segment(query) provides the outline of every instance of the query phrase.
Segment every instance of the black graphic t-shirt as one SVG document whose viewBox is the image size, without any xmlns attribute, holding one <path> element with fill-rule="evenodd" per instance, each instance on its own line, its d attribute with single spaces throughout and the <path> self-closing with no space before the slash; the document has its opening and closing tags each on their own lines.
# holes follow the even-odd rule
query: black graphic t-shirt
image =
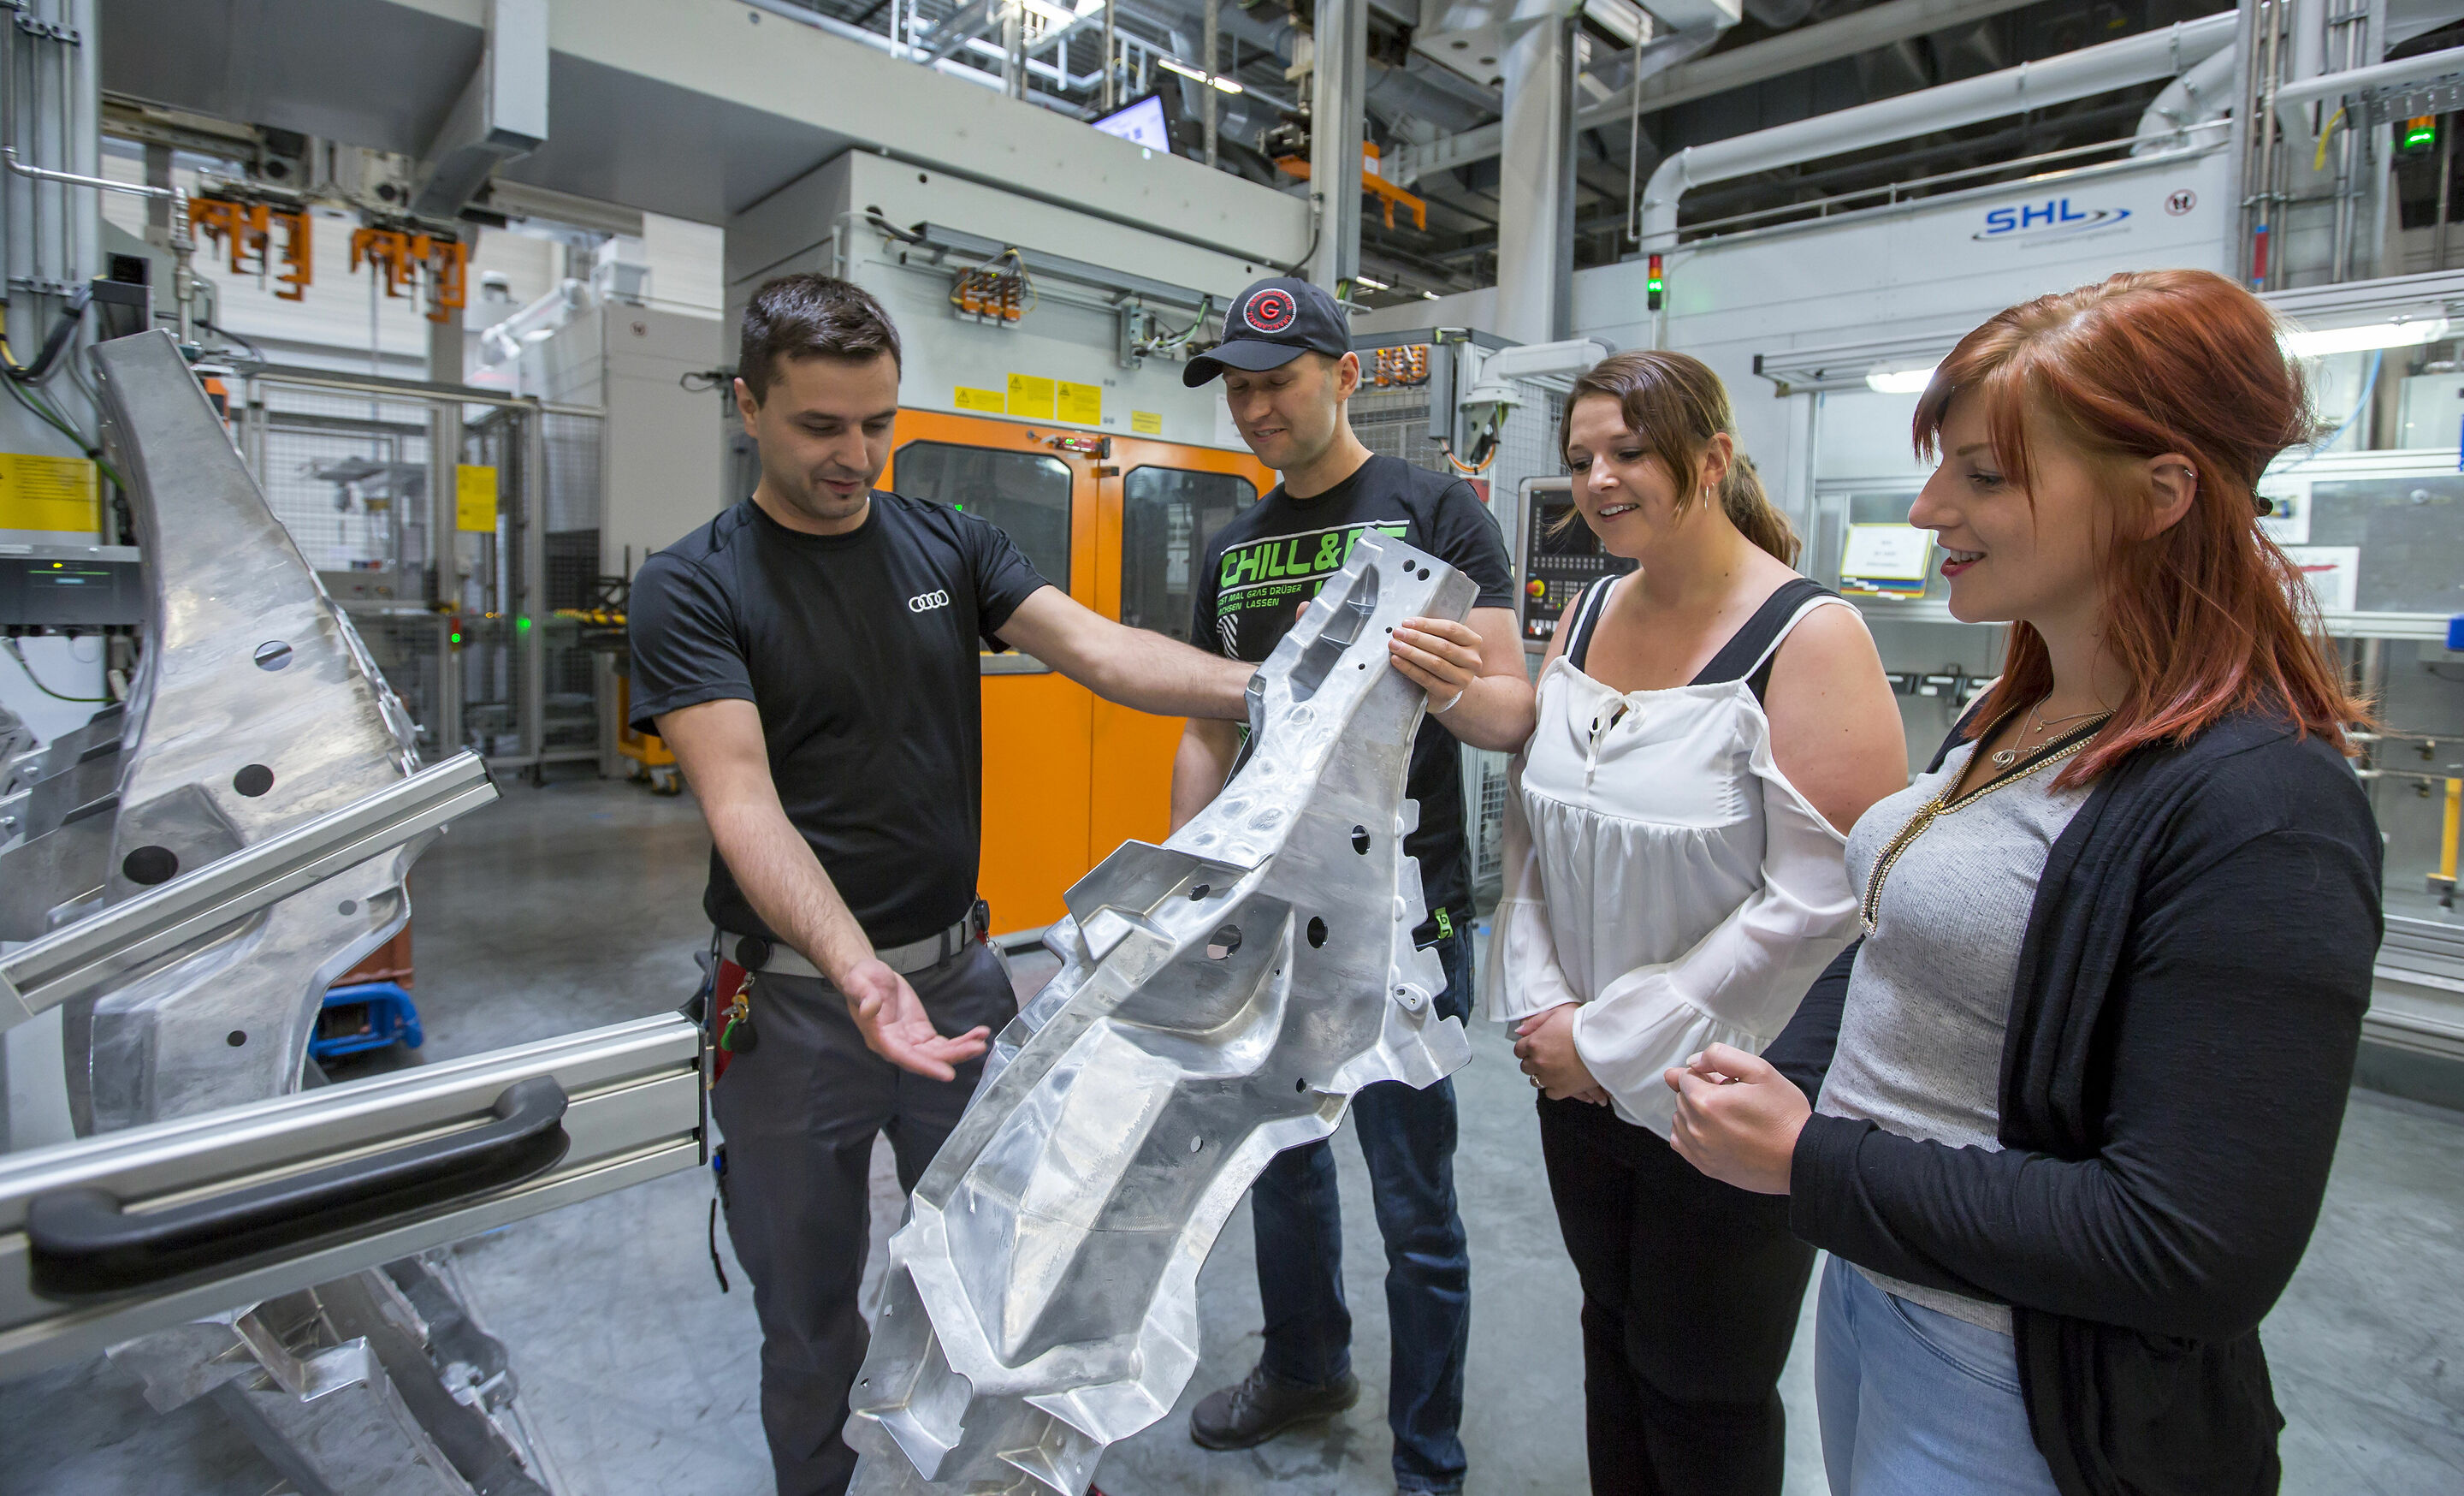
<svg viewBox="0 0 2464 1496">
<path fill-rule="evenodd" d="M 1197 580 L 1192 641 L 1252 664 L 1264 661 L 1330 575 L 1340 569 L 1359 535 L 1369 531 L 1399 539 L 1464 571 L 1478 587 L 1475 607 L 1512 608 L 1511 569 L 1499 526 L 1468 483 L 1457 477 L 1421 470 L 1391 456 L 1375 455 L 1345 481 L 1309 500 L 1294 500 L 1280 486 L 1225 524 L 1211 540 Z M 1471 911 L 1459 745 L 1434 715 L 1424 718 L 1414 745 L 1407 790 L 1420 807 L 1419 825 L 1405 847 L 1419 860 L 1431 919 L 1418 933 L 1423 945 L 1451 932 Z"/>
<path fill-rule="evenodd" d="M 866 523 L 845 535 L 820 536 L 786 529 L 748 499 L 644 562 L 632 583 L 629 612 L 632 726 L 652 732 L 657 715 L 720 698 L 753 702 L 760 717 L 773 779 L 789 820 L 805 837 L 859 924 L 878 948 L 913 942 L 952 926 L 976 900 L 982 794 L 979 641 L 1001 648 L 996 633 L 1029 595 L 1047 585 L 1001 529 L 971 514 L 876 489 Z M 715 849 L 704 906 L 714 924 L 736 934 L 770 935 Z"/>
</svg>

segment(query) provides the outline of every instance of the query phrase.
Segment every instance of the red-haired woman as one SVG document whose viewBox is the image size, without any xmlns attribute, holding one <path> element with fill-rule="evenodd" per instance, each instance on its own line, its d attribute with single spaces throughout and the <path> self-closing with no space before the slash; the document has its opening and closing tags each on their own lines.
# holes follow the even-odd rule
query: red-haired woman
<svg viewBox="0 0 2464 1496">
<path fill-rule="evenodd" d="M 1716 1046 L 1670 1074 L 1678 1150 L 1714 1178 L 1787 1197 L 1793 1229 L 1834 1255 L 1820 1292 L 1816 1383 L 1834 1493 L 2253 1493 L 2277 1489 L 2278 1417 L 2255 1329 L 2304 1251 L 2331 1164 L 2380 933 L 2380 837 L 2343 749 L 2359 707 L 2300 619 L 2301 577 L 2256 527 L 2255 482 L 2271 458 L 2308 431 L 2303 385 L 2261 302 L 2217 275 L 2179 271 L 2132 274 L 2006 310 L 1962 340 L 1919 402 L 1915 439 L 1942 458 L 1910 515 L 1940 537 L 1956 617 L 2012 624 L 2006 670 L 1914 787 L 1875 806 L 1850 834 L 1848 858 L 1867 936 L 1816 987 L 1773 1052 L 1836 1043 L 1815 1107 L 1762 1060 Z"/>
<path fill-rule="evenodd" d="M 1786 1458 L 1778 1387 L 1815 1255 L 1790 1233 L 1784 1204 L 1703 1177 L 1670 1150 L 1665 1067 L 1718 1040 L 1757 1051 L 1781 1032 L 1814 978 L 1854 935 L 1856 904 L 1842 870 L 1842 828 L 1906 781 L 1906 741 L 1875 647 L 1854 609 L 1791 569 L 1797 543 L 1735 444 L 1729 396 L 1712 369 L 1683 353 L 1645 349 L 1608 358 L 1573 385 L 1562 434 L 1578 512 L 1610 553 L 1640 562 L 1634 576 L 1595 585 L 1570 608 L 1538 681 L 1536 729 L 1515 763 L 1506 838 L 1508 889 L 1497 914 L 1486 1004 L 1492 1017 L 1518 1020 L 1517 1059 L 1537 1089 L 1542 1150 L 1561 1231 L 1581 1281 L 1588 1469 L 1599 1496 L 1779 1496 Z"/>
</svg>

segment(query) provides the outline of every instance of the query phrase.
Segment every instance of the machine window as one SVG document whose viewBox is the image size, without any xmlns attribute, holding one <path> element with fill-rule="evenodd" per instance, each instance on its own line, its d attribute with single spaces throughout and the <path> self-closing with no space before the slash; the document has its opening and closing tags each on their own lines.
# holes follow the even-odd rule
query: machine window
<svg viewBox="0 0 2464 1496">
<path fill-rule="evenodd" d="M 1189 642 L 1195 569 L 1210 538 L 1233 516 L 1258 500 L 1254 484 L 1237 475 L 1144 465 L 1128 473 L 1123 480 L 1122 622 Z"/>
<path fill-rule="evenodd" d="M 1070 530 L 1073 475 L 1067 462 L 1040 454 L 916 440 L 897 450 L 894 488 L 912 498 L 942 502 L 985 519 L 1002 530 L 1045 578 L 1067 592 L 1070 589 Z"/>
</svg>

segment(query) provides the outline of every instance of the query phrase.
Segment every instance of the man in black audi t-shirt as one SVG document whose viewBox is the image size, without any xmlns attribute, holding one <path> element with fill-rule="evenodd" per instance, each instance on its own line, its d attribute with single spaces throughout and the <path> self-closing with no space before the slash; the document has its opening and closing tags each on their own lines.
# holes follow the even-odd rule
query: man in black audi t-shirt
<svg viewBox="0 0 2464 1496">
<path fill-rule="evenodd" d="M 1448 978 L 1438 1011 L 1466 1018 L 1471 1005 L 1470 896 L 1458 746 L 1520 750 L 1533 728 L 1533 698 L 1519 639 L 1508 562 L 1498 525 L 1466 481 L 1370 453 L 1349 427 L 1346 405 L 1361 380 L 1341 307 L 1309 281 L 1276 278 L 1249 287 L 1227 317 L 1224 343 L 1186 366 L 1188 385 L 1223 378 L 1228 408 L 1246 443 L 1284 481 L 1213 536 L 1197 577 L 1193 638 L 1241 661 L 1263 662 L 1363 532 L 1394 536 L 1460 569 L 1479 587 L 1468 622 L 1420 618 L 1397 628 L 1390 650 L 1397 668 L 1428 691 L 1429 707 L 1414 746 L 1406 785 L 1420 813 L 1405 850 L 1418 860 L 1430 916 L 1418 939 L 1438 949 Z M 1458 1435 L 1468 1324 L 1468 1258 L 1450 1174 L 1457 1125 L 1451 1083 L 1443 1080 L 1423 1090 L 1383 1082 L 1357 1094 L 1351 1112 L 1370 1172 L 1389 1261 L 1387 1283 L 1392 1354 L 1388 1411 L 1398 1491 L 1419 1494 L 1460 1490 L 1467 1463 Z M 1342 1411 L 1357 1398 L 1340 1276 L 1340 1212 L 1331 1149 L 1324 1140 L 1278 1154 L 1251 1191 L 1265 1334 L 1261 1361 L 1244 1381 L 1205 1397 L 1191 1415 L 1192 1439 L 1210 1449 L 1249 1448 L 1298 1423 Z M 1173 783 L 1174 826 L 1196 815 L 1222 785 L 1239 745 L 1236 724 L 1192 720 L 1177 753 Z"/>
<path fill-rule="evenodd" d="M 745 310 L 736 398 L 763 470 L 753 497 L 644 562 L 633 582 L 629 613 L 633 726 L 664 736 L 694 789 L 715 842 L 705 904 L 723 961 L 715 993 L 727 1066 L 712 1099 L 724 1140 L 722 1198 L 763 1330 L 761 1410 L 781 1496 L 844 1491 L 855 1459 L 839 1435 L 869 1336 L 856 1302 L 869 1239 L 868 1166 L 876 1134 L 891 1139 L 902 1187 L 912 1189 L 972 1095 L 988 1037 L 1017 1011 L 1007 972 L 976 914 L 980 807 L 979 645 L 1020 648 L 1114 703 L 1175 716 L 1242 717 L 1249 668 L 1099 617 L 1045 581 L 1001 531 L 982 519 L 871 487 L 889 459 L 900 372 L 897 333 L 872 297 L 846 281 L 800 274 L 764 284 Z"/>
</svg>

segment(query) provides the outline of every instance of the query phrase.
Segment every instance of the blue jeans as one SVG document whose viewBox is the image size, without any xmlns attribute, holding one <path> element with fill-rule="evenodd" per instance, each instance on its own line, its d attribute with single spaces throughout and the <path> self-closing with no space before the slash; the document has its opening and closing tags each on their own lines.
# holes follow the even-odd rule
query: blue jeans
<svg viewBox="0 0 2464 1496">
<path fill-rule="evenodd" d="M 1468 1332 L 1468 1251 L 1452 1178 L 1458 1126 L 1452 1083 L 1442 1079 L 1423 1090 L 1389 1081 L 1365 1087 L 1353 1100 L 1350 1117 L 1370 1172 L 1375 1214 L 1387 1253 L 1386 1293 L 1392 1348 L 1388 1412 L 1397 1485 L 1405 1493 L 1460 1491 L 1467 1463 L 1459 1432 Z M 1291 1386 L 1319 1388 L 1349 1373 L 1352 1321 L 1341 1280 L 1341 1223 L 1336 1169 L 1329 1140 L 1287 1150 L 1272 1160 L 1252 1188 L 1252 1210 L 1264 1329 L 1263 1368 L 1269 1376 Z M 1472 988 L 1471 956 L 1462 934 L 1437 943 L 1448 982 L 1435 1004 L 1440 1015 L 1466 1018 Z"/>
<path fill-rule="evenodd" d="M 1826 1266 L 1818 1306 L 1815 1378 L 1823 1454 L 1832 1496 L 2057 1496 L 2051 1473 L 2030 1432 L 2012 1337 L 1887 1294 L 1847 1262 L 1833 1257 Z"/>
</svg>

